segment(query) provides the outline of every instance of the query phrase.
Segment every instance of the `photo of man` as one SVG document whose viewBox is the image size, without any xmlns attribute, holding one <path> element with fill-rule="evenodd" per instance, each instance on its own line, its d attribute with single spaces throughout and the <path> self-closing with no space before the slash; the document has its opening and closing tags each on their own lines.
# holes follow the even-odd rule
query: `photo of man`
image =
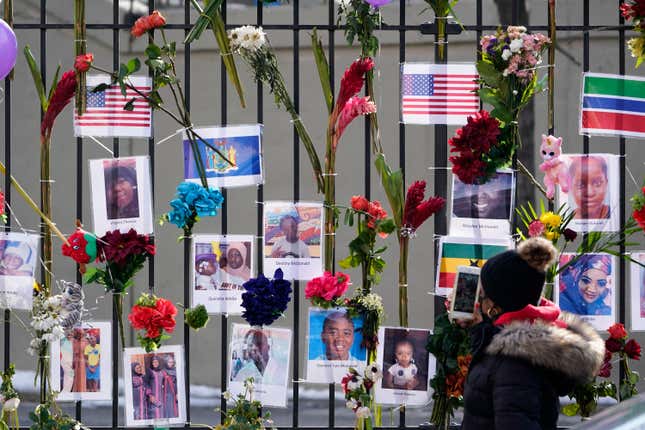
<svg viewBox="0 0 645 430">
<path fill-rule="evenodd" d="M 514 184 L 514 176 L 512 172 L 498 172 L 491 177 L 486 183 L 480 184 L 465 184 L 455 177 L 453 183 L 453 199 L 452 210 L 453 216 L 461 218 L 490 219 L 509 220 L 511 215 Z"/>
<path fill-rule="evenodd" d="M 272 273 L 278 268 L 282 269 L 285 279 L 308 280 L 322 274 L 322 264 L 321 253 L 323 216 L 322 205 L 318 203 L 267 201 L 264 205 L 264 266 L 266 272 Z"/>
<path fill-rule="evenodd" d="M 120 160 L 104 160 L 105 191 L 107 218 L 110 220 L 128 218 L 135 218 L 139 217 L 139 206 L 137 186 L 136 160 L 132 159 L 126 160 Z"/>
<path fill-rule="evenodd" d="M 230 391 L 235 395 L 244 391 L 244 382 L 250 378 L 254 380 L 254 397 L 262 401 L 263 405 L 286 406 L 291 342 L 291 331 L 287 329 L 267 328 L 260 329 L 240 324 L 233 324 L 232 335 L 229 350 L 229 371 Z"/>
</svg>

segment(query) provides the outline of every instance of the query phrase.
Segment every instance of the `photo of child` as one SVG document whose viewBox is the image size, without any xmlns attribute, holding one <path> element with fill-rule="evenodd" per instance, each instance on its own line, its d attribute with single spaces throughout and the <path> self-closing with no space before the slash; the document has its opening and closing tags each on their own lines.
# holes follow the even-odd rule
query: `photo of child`
<svg viewBox="0 0 645 430">
<path fill-rule="evenodd" d="M 38 260 L 38 250 L 39 236 L 25 233 L 0 232 L 0 308 L 30 310 L 33 302 L 33 283 Z"/>
<path fill-rule="evenodd" d="M 394 363 L 385 371 L 383 379 L 383 387 L 388 388 L 393 388 L 409 390 L 415 389 L 420 382 L 417 377 L 418 372 L 418 368 L 414 362 L 414 345 L 408 338 L 397 340 L 394 349 Z"/>
</svg>

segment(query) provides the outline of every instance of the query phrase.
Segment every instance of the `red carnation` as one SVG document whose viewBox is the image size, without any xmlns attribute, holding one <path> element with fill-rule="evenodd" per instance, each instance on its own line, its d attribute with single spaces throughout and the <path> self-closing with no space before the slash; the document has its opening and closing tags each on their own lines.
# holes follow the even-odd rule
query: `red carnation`
<svg viewBox="0 0 645 430">
<path fill-rule="evenodd" d="M 5 214 L 5 195 L 4 193 L 0 191 L 0 216 Z"/>
<path fill-rule="evenodd" d="M 57 84 L 41 124 L 41 137 L 48 137 L 51 133 L 55 120 L 60 113 L 71 100 L 75 94 L 76 82 L 76 74 L 74 70 L 70 70 L 65 72 L 60 80 Z"/>
<path fill-rule="evenodd" d="M 607 330 L 609 333 L 611 338 L 619 340 L 624 340 L 627 336 L 627 332 L 625 329 L 624 325 L 621 323 L 615 323 Z"/>
<path fill-rule="evenodd" d="M 128 319 L 135 330 L 146 330 L 145 337 L 154 340 L 161 336 L 163 331 L 170 333 L 174 331 L 176 324 L 175 318 L 177 310 L 173 303 L 166 299 L 152 296 L 156 300 L 153 307 L 147 303 L 134 305 L 128 317 Z"/>
<path fill-rule="evenodd" d="M 645 206 L 644 206 L 639 209 L 634 209 L 634 210 L 632 214 L 633 219 L 637 222 L 640 227 L 645 231 Z"/>
<path fill-rule="evenodd" d="M 359 93 L 363 85 L 364 79 L 364 75 L 369 71 L 373 69 L 374 65 L 373 60 L 368 57 L 355 60 L 345 72 L 341 80 L 339 92 L 336 104 L 336 111 L 340 113 L 349 99 Z"/>
<path fill-rule="evenodd" d="M 141 36 L 147 32 L 147 31 L 162 27 L 166 24 L 166 20 L 159 12 L 155 10 L 151 15 L 145 16 L 138 19 L 134 24 L 131 30 L 132 36 L 136 38 Z"/>
<path fill-rule="evenodd" d="M 368 210 L 369 202 L 365 197 L 361 196 L 353 196 L 350 201 L 351 207 L 355 210 L 365 212 Z"/>
<path fill-rule="evenodd" d="M 431 216 L 443 208 L 445 201 L 442 197 L 430 197 L 425 201 L 423 201 L 425 193 L 426 181 L 416 181 L 408 188 L 403 217 L 403 226 L 410 228 L 414 231 Z"/>
<path fill-rule="evenodd" d="M 94 57 L 92 53 L 85 54 L 79 55 L 75 58 L 74 67 L 78 73 L 82 73 L 88 71 L 94 60 Z"/>
<path fill-rule="evenodd" d="M 631 339 L 625 344 L 624 351 L 628 357 L 635 360 L 639 360 L 641 355 L 641 347 L 639 343 L 633 339 Z"/>
<path fill-rule="evenodd" d="M 101 252 L 99 254 L 101 261 L 107 261 L 123 267 L 127 264 L 131 256 L 142 255 L 154 255 L 156 251 L 155 247 L 151 242 L 149 236 L 138 234 L 135 229 L 130 229 L 127 233 L 123 234 L 118 229 L 107 233 L 98 242 L 101 248 Z"/>
<path fill-rule="evenodd" d="M 617 352 L 621 350 L 623 346 L 621 341 L 618 340 L 610 337 L 610 338 L 605 341 L 605 347 L 608 352 L 613 353 Z"/>
</svg>

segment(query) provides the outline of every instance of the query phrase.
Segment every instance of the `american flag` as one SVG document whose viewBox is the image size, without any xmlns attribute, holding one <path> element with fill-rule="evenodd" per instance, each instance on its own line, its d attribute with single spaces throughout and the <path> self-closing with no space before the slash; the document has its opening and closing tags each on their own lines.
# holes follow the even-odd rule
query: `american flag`
<svg viewBox="0 0 645 430">
<path fill-rule="evenodd" d="M 467 123 L 467 117 L 479 112 L 479 98 L 475 91 L 480 87 L 476 81 L 478 77 L 475 64 L 441 64 L 419 63 L 404 63 L 401 67 L 401 115 L 403 123 L 412 124 L 435 124 L 462 125 Z"/>
<path fill-rule="evenodd" d="M 118 85 L 111 86 L 103 92 L 92 93 L 92 89 L 101 83 L 109 83 L 109 78 L 102 76 L 87 76 L 88 87 L 87 96 L 87 111 L 81 116 L 75 114 L 74 121 L 75 136 L 114 137 L 151 137 L 152 110 L 149 104 L 140 97 L 134 90 L 128 89 L 124 98 Z M 143 93 L 151 90 L 151 79 L 147 77 L 131 77 L 130 80 L 133 86 Z M 129 111 L 122 109 L 131 98 L 136 98 L 133 111 Z"/>
</svg>

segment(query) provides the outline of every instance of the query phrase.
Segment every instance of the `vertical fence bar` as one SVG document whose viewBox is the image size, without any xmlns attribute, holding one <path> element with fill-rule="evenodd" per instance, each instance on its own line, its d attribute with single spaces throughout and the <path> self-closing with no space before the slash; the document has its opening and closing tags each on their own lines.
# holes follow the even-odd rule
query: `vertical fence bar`
<svg viewBox="0 0 645 430">
<path fill-rule="evenodd" d="M 399 31 L 399 63 L 400 67 L 405 62 L 406 56 L 406 49 L 405 45 L 406 39 L 406 31 L 403 27 L 406 25 L 405 4 L 405 0 L 399 0 L 399 24 L 401 27 Z M 405 126 L 401 120 L 398 127 L 399 135 L 399 167 L 403 174 L 403 180 L 404 188 L 406 181 L 405 174 L 406 152 L 406 131 Z M 405 407 L 401 407 L 399 411 L 399 428 L 405 428 L 406 424 L 406 420 Z M 400 74 L 399 76 L 399 86 L 400 84 Z M 396 71 L 400 73 L 399 70 Z"/>
<path fill-rule="evenodd" d="M 294 345 L 293 359 L 292 396 L 293 400 L 292 419 L 292 427 L 297 429 L 299 422 L 298 416 L 299 404 L 299 385 L 297 381 L 299 380 L 299 362 L 300 352 L 299 335 L 300 329 L 299 325 L 300 313 L 300 282 L 294 280 L 293 285 L 293 335 L 295 340 Z M 299 78 L 300 70 L 300 62 L 299 51 L 300 47 L 299 28 L 299 0 L 293 0 L 293 42 L 294 102 L 296 112 L 300 113 L 300 82 Z M 300 172 L 300 144 L 298 135 L 294 123 L 293 132 L 293 157 L 294 161 L 293 182 L 293 200 L 297 202 L 300 198 L 300 186 L 299 182 Z"/>
<path fill-rule="evenodd" d="M 6 169 L 4 176 L 4 190 L 6 202 L 11 206 L 11 153 L 12 117 L 11 113 L 12 101 L 12 86 L 11 79 L 7 76 L 4 81 L 4 161 Z M 5 370 L 8 369 L 11 358 L 11 326 L 10 322 L 11 316 L 11 310 L 5 308 L 4 312 L 3 331 L 4 336 L 3 349 L 3 366 Z M 2 231 L 10 231 L 11 225 L 11 217 L 9 216 L 5 225 Z"/>
<path fill-rule="evenodd" d="M 624 230 L 626 221 L 626 142 L 625 137 L 619 137 L 619 146 L 620 196 L 619 219 L 620 221 L 619 228 L 621 232 L 620 239 L 621 240 L 619 250 L 620 254 L 624 255 L 626 251 L 625 243 L 626 237 Z M 624 258 L 619 258 L 619 276 L 620 280 L 619 289 L 619 306 L 618 321 L 626 324 L 626 306 L 627 302 L 626 297 L 627 290 L 625 277 L 626 271 L 626 262 Z M 618 14 L 620 28 L 618 41 L 619 45 L 619 75 L 625 75 L 625 31 L 624 27 L 625 21 L 620 11 Z M 623 366 L 620 366 L 620 380 L 622 381 L 625 377 L 625 372 Z M 623 0 L 618 0 L 619 8 Z"/>
<path fill-rule="evenodd" d="M 184 331 L 185 377 L 186 421 L 185 428 L 191 427 L 190 391 L 191 380 L 190 379 L 190 327 L 184 321 Z M 191 293 L 191 280 L 192 270 L 188 269 L 193 266 L 190 260 L 191 254 L 191 245 L 194 240 L 191 233 L 191 237 L 183 239 L 184 267 L 184 303 L 186 306 L 190 303 Z M 184 44 L 184 84 L 186 111 L 190 113 L 191 97 L 191 44 Z M 187 0 L 184 4 L 184 37 L 188 34 L 190 26 L 190 5 Z"/>
<path fill-rule="evenodd" d="M 590 46 L 589 23 L 589 11 L 590 13 L 589 4 L 589 0 L 583 0 L 583 72 L 589 71 L 589 52 Z M 583 151 L 585 154 L 589 153 L 589 135 L 583 135 Z"/>
<path fill-rule="evenodd" d="M 220 365 L 220 370 L 221 374 L 220 383 L 222 396 L 220 397 L 221 422 L 223 422 L 227 408 L 227 402 L 223 395 L 227 388 L 228 381 L 227 378 L 227 367 L 228 353 L 227 349 L 228 327 L 228 319 L 225 313 L 220 318 L 221 330 L 220 334 L 221 338 L 221 347 L 222 361 Z M 227 113 L 227 75 L 223 56 L 220 61 L 220 75 L 221 79 L 220 92 L 221 125 L 226 126 L 228 122 Z M 221 211 L 221 231 L 225 236 L 228 232 L 228 194 L 226 188 L 221 189 L 224 200 Z M 226 0 L 224 0 L 221 6 L 222 19 L 226 24 L 227 14 L 227 7 Z"/>
<path fill-rule="evenodd" d="M 263 226 L 264 194 L 263 184 L 259 184 L 257 188 L 256 205 L 257 221 L 257 225 L 256 229 L 257 233 L 257 241 L 259 245 L 257 249 L 258 274 L 263 272 L 263 262 L 264 240 Z M 257 122 L 261 124 L 263 123 L 263 91 L 262 82 L 257 82 Z M 262 2 L 257 2 L 256 11 L 256 22 L 257 26 L 262 26 L 263 22 L 263 15 Z"/>
<path fill-rule="evenodd" d="M 335 94 L 335 72 L 334 74 L 335 66 L 335 27 L 336 17 L 334 5 L 336 4 L 330 0 L 328 4 L 328 23 L 329 27 L 328 36 L 330 78 L 330 86 L 333 94 Z M 332 383 L 328 385 L 328 427 L 331 428 L 335 426 L 335 385 Z M 366 122 L 366 133 L 369 133 L 369 127 Z"/>
</svg>

